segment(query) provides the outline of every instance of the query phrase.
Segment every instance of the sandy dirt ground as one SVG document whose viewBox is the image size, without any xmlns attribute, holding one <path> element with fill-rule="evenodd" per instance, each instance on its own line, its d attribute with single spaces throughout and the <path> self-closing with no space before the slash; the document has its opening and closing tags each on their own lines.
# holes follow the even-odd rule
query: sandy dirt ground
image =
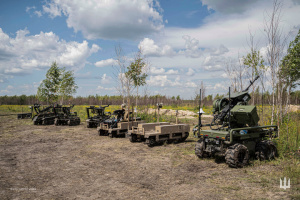
<svg viewBox="0 0 300 200">
<path fill-rule="evenodd" d="M 223 161 L 217 162 L 213 159 L 198 159 L 194 154 L 195 139 L 191 136 L 183 143 L 157 146 L 150 148 L 142 143 L 130 143 L 128 138 L 110 138 L 106 136 L 98 136 L 96 129 L 87 129 L 83 123 L 79 126 L 74 127 L 64 126 L 34 126 L 30 119 L 24 120 L 15 120 L 16 116 L 4 117 L 0 116 L 0 199 L 142 199 L 250 199 L 289 199 L 289 191 L 279 188 L 280 167 L 268 162 L 260 164 L 253 164 L 245 168 L 239 169 L 229 168 Z"/>
<path fill-rule="evenodd" d="M 199 115 L 191 111 L 187 110 L 178 110 L 177 116 L 179 117 L 177 118 L 184 118 L 191 119 L 195 119 L 195 116 Z M 170 109 L 160 109 L 160 113 L 161 115 L 176 116 L 176 110 Z M 148 114 L 150 114 L 157 113 L 157 109 L 149 108 L 148 110 Z M 211 118 L 209 119 L 214 118 L 210 115 L 202 115 L 202 118 Z"/>
</svg>

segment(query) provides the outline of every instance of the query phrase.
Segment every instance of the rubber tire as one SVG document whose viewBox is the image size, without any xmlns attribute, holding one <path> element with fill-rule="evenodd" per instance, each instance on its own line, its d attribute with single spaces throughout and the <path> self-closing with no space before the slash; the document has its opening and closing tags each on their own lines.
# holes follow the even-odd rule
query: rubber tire
<svg viewBox="0 0 300 200">
<path fill-rule="evenodd" d="M 181 141 L 179 142 L 183 142 L 189 137 L 189 133 L 188 132 L 184 133 L 187 135 L 179 140 Z"/>
<path fill-rule="evenodd" d="M 133 134 L 129 136 L 130 143 L 131 142 L 133 143 L 137 142 L 137 135 Z"/>
<path fill-rule="evenodd" d="M 104 136 L 105 135 L 105 131 L 100 129 L 98 132 L 99 134 L 99 136 Z"/>
<path fill-rule="evenodd" d="M 203 158 L 205 153 L 204 151 L 205 149 L 205 144 L 203 140 L 200 141 L 199 139 L 195 145 L 195 155 L 199 158 Z"/>
<path fill-rule="evenodd" d="M 149 146 L 147 147 L 151 147 L 155 146 L 156 142 L 154 138 L 149 138 L 148 140 L 149 140 L 147 145 Z"/>
<path fill-rule="evenodd" d="M 268 140 L 266 140 L 258 143 L 256 147 L 256 151 L 255 154 L 257 159 L 261 161 L 267 160 L 271 160 L 276 158 L 275 157 L 277 156 L 277 149 L 275 145 L 272 141 Z"/>
<path fill-rule="evenodd" d="M 234 145 L 229 147 L 226 152 L 225 155 L 225 160 L 229 167 L 237 168 L 241 168 L 249 164 L 249 152 L 246 146 L 241 144 L 236 144 Z"/>
</svg>

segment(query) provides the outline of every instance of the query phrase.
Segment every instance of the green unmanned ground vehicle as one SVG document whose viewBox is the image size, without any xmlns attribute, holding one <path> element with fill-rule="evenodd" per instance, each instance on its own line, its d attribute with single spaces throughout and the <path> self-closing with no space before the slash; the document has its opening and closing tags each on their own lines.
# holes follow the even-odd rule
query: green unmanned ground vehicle
<svg viewBox="0 0 300 200">
<path fill-rule="evenodd" d="M 242 167 L 249 163 L 249 158 L 251 155 L 260 160 L 267 160 L 274 159 L 277 154 L 277 149 L 273 142 L 266 138 L 277 137 L 277 125 L 258 126 L 259 118 L 257 112 L 256 106 L 248 105 L 248 103 L 251 98 L 248 92 L 248 90 L 259 77 L 258 75 L 253 81 L 250 81 L 250 85 L 243 91 L 230 94 L 230 87 L 229 90 L 229 95 L 222 98 L 223 99 L 218 99 L 213 102 L 213 121 L 209 124 L 202 124 L 201 122 L 202 108 L 199 112 L 199 124 L 193 129 L 194 135 L 199 138 L 195 146 L 195 154 L 200 158 L 211 156 L 225 157 L 225 160 L 228 165 L 235 168 Z M 200 130 L 205 126 L 210 128 L 210 130 Z M 199 101 L 201 105 L 201 96 Z"/>
<path fill-rule="evenodd" d="M 87 128 L 97 128 L 101 122 L 105 121 L 105 120 L 110 118 L 111 114 L 110 112 L 106 113 L 104 112 L 106 107 L 109 107 L 109 105 L 105 106 L 98 106 L 100 107 L 95 106 L 91 106 L 86 108 L 87 116 L 88 119 L 86 120 Z"/>
<path fill-rule="evenodd" d="M 54 110 L 54 106 L 52 105 L 48 106 L 48 107 L 41 109 L 40 110 L 41 105 L 39 104 L 34 104 L 32 108 L 35 112 L 36 113 L 33 117 L 32 120 L 34 125 L 50 125 L 54 124 L 55 116 Z"/>
<path fill-rule="evenodd" d="M 55 118 L 54 123 L 56 126 L 61 125 L 67 125 L 72 126 L 81 124 L 80 123 L 80 119 L 77 115 L 77 112 L 71 112 L 71 111 L 74 106 L 74 105 L 69 106 L 65 106 L 59 105 L 57 103 L 57 105 L 53 107 L 54 112 L 55 114 Z"/>
</svg>

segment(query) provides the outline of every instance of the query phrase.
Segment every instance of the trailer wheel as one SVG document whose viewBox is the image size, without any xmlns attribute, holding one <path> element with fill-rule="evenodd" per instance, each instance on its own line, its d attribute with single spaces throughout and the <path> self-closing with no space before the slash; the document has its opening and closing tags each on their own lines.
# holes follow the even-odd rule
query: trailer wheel
<svg viewBox="0 0 300 200">
<path fill-rule="evenodd" d="M 241 144 L 236 144 L 234 145 L 229 147 L 226 152 L 225 155 L 225 159 L 227 164 L 231 167 L 236 168 L 240 168 L 246 166 L 249 162 L 249 153 L 247 147 Z"/>
<path fill-rule="evenodd" d="M 109 133 L 109 137 L 112 138 L 117 137 L 117 136 L 116 132 L 112 131 L 113 132 Z"/>
<path fill-rule="evenodd" d="M 203 158 L 205 153 L 204 151 L 205 149 L 205 144 L 203 140 L 199 140 L 199 142 L 198 140 L 195 146 L 195 156 L 196 154 L 199 158 Z"/>
<path fill-rule="evenodd" d="M 101 129 L 98 131 L 99 135 L 100 136 L 104 136 L 105 135 L 105 131 Z"/>
<path fill-rule="evenodd" d="M 148 147 L 151 147 L 155 146 L 156 143 L 155 138 L 152 137 L 148 139 Z"/>
<path fill-rule="evenodd" d="M 188 132 L 184 133 L 187 134 L 182 138 L 181 138 L 180 142 L 184 142 L 189 136 L 189 133 Z"/>
<path fill-rule="evenodd" d="M 275 158 L 277 155 L 277 149 L 273 142 L 269 140 L 265 140 L 258 143 L 256 147 L 256 153 L 255 151 L 256 158 L 260 160 L 260 161 L 269 160 L 275 159 Z"/>
<path fill-rule="evenodd" d="M 131 143 L 137 142 L 137 135 L 133 134 L 132 133 L 129 137 L 130 142 L 133 142 Z"/>
</svg>

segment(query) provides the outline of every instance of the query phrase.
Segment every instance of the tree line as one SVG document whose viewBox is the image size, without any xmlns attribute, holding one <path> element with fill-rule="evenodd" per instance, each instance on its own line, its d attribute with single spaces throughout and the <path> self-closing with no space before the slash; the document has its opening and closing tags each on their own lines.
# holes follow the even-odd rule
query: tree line
<svg viewBox="0 0 300 200">
<path fill-rule="evenodd" d="M 155 105 L 158 103 L 162 103 L 169 106 L 182 106 L 187 105 L 194 106 L 198 106 L 199 102 L 199 96 L 197 96 L 193 99 L 187 100 L 181 99 L 181 96 L 174 96 L 170 97 L 165 95 L 157 95 L 149 96 L 138 96 L 139 105 Z M 106 95 L 102 96 L 98 95 L 91 95 L 84 97 L 81 96 L 72 97 L 65 101 L 66 104 L 85 105 L 121 105 L 123 102 L 123 97 L 119 95 L 110 96 Z M 49 102 L 40 100 L 36 95 L 19 95 L 10 96 L 4 95 L 6 96 L 0 96 L 0 105 L 32 105 L 36 103 L 42 104 L 47 106 Z M 270 105 L 272 94 L 267 91 L 263 94 L 257 89 L 254 94 L 255 100 L 255 105 Z M 202 100 L 202 105 L 207 106 L 212 106 L 214 100 L 221 98 L 225 95 L 223 94 L 218 94 L 216 95 L 209 95 L 205 96 Z M 290 104 L 296 105 L 300 105 L 300 90 L 291 92 Z M 137 98 L 132 96 L 130 101 L 133 102 Z"/>
</svg>

